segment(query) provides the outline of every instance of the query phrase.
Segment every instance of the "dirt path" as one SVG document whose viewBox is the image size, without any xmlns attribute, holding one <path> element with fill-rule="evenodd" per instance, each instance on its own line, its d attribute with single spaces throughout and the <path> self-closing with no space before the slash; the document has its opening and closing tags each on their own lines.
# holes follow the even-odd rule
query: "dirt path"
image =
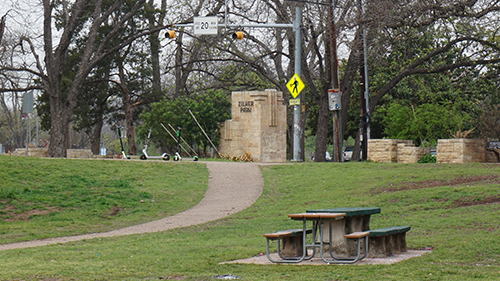
<svg viewBox="0 0 500 281">
<path fill-rule="evenodd" d="M 190 209 L 178 214 L 158 220 L 134 226 L 124 228 L 107 232 L 89 234 L 65 237 L 61 237 L 0 245 L 0 251 L 5 250 L 33 247 L 97 238 L 156 232 L 199 224 L 219 219 L 238 212 L 245 209 L 253 204 L 259 197 L 262 191 L 263 181 L 259 168 L 259 164 L 255 163 L 223 162 L 205 162 L 208 168 L 210 173 L 208 182 L 209 188 L 205 194 L 204 198 L 195 206 Z"/>
</svg>

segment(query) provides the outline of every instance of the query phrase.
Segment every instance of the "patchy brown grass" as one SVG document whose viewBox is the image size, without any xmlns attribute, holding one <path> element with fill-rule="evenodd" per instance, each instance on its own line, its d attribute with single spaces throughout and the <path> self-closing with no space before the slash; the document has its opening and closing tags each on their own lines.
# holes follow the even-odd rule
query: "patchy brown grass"
<svg viewBox="0 0 500 281">
<path fill-rule="evenodd" d="M 112 207 L 110 211 L 104 216 L 104 218 L 108 218 L 116 216 L 124 210 L 126 208 L 115 206 L 113 207 Z"/>
<path fill-rule="evenodd" d="M 169 275 L 171 276 L 161 277 L 157 278 L 161 280 L 163 279 L 166 280 L 184 280 L 188 278 L 186 276 L 178 275 Z"/>
<path fill-rule="evenodd" d="M 372 190 L 372 193 L 377 194 L 388 192 L 395 192 L 399 191 L 419 189 L 436 187 L 443 186 L 457 186 L 469 184 L 479 184 L 500 183 L 500 175 L 476 175 L 474 176 L 467 176 L 459 177 L 449 180 L 429 180 L 417 182 L 407 182 L 395 185 L 391 185 L 386 187 L 380 187 Z"/>
<path fill-rule="evenodd" d="M 500 196 L 490 196 L 492 197 L 488 197 L 481 200 L 477 200 L 471 199 L 470 201 L 464 200 L 455 200 L 454 207 L 467 207 L 471 206 L 480 205 L 493 204 L 500 203 Z"/>
<path fill-rule="evenodd" d="M 43 209 L 34 209 L 24 212 L 17 212 L 16 213 L 17 209 L 15 206 L 11 205 L 6 205 L 2 211 L 3 213 L 0 217 L 1 219 L 3 216 L 3 220 L 7 222 L 26 221 L 28 221 L 32 216 L 41 215 L 46 215 L 55 212 L 61 211 L 61 210 L 55 207 L 47 207 Z"/>
</svg>

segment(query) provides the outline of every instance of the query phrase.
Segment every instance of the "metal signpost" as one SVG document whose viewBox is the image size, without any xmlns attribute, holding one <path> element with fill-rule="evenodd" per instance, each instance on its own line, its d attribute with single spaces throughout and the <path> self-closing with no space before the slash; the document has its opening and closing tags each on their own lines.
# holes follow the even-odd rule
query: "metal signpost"
<svg viewBox="0 0 500 281">
<path fill-rule="evenodd" d="M 34 109 L 33 103 L 34 105 L 33 93 L 31 92 L 25 92 L 23 96 L 22 112 L 25 120 L 26 120 L 26 129 L 27 127 L 26 136 L 26 156 L 29 156 L 29 152 L 30 134 L 30 130 L 29 115 L 33 113 Z"/>
<path fill-rule="evenodd" d="M 363 139 L 362 160 L 367 160 L 368 154 L 368 141 L 370 138 L 370 120 L 369 97 L 369 86 L 368 73 L 367 52 L 366 29 L 365 25 L 366 24 L 362 23 L 362 29 L 363 51 L 363 72 L 364 82 L 363 80 L 364 88 L 364 104 L 365 102 L 364 114 L 362 115 L 363 135 L 362 133 Z M 364 17 L 365 12 L 364 9 L 363 0 L 359 0 L 360 11 L 361 13 L 361 17 Z"/>
<path fill-rule="evenodd" d="M 339 113 L 341 109 L 341 94 L 339 89 L 328 89 L 329 110 L 334 112 L 334 117 L 333 115 L 334 142 L 335 150 L 333 156 L 333 160 L 336 162 L 342 162 L 342 153 L 339 152 L 341 147 L 340 142 L 339 131 Z"/>
<path fill-rule="evenodd" d="M 296 72 L 292 78 L 288 82 L 286 86 L 294 99 L 290 99 L 290 105 L 293 105 L 294 118 L 293 135 L 293 156 L 292 161 L 301 161 L 301 149 L 300 142 L 301 136 L 300 117 L 301 113 L 300 108 L 300 94 L 304 87 L 304 85 L 300 78 L 300 74 Z M 296 54 L 295 67 L 296 71 L 300 71 L 300 59 L 297 67 L 297 52 Z M 300 52 L 298 55 L 300 56 Z"/>
</svg>

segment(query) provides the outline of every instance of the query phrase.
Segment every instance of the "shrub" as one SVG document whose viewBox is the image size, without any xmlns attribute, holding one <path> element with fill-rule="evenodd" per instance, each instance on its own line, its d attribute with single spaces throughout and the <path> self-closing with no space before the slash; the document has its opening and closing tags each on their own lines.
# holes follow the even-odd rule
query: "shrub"
<svg viewBox="0 0 500 281">
<path fill-rule="evenodd" d="M 429 153 L 427 154 L 426 155 L 419 159 L 418 163 L 436 163 L 436 157 Z"/>
</svg>

